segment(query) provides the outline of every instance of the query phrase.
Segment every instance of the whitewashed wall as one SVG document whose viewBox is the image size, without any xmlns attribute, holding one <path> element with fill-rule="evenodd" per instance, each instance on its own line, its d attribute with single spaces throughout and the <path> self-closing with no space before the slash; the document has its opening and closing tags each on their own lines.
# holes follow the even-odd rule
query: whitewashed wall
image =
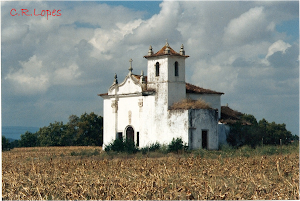
<svg viewBox="0 0 300 201">
<path fill-rule="evenodd" d="M 208 132 L 208 141 L 207 145 L 209 150 L 218 149 L 218 142 L 217 121 L 217 113 L 215 110 L 203 109 L 193 109 L 189 111 L 188 115 L 189 119 L 189 129 L 190 127 L 189 139 L 194 139 L 188 144 L 190 144 L 192 149 L 195 149 L 202 148 L 202 131 L 205 130 Z"/>
<path fill-rule="evenodd" d="M 141 99 L 141 96 L 136 96 L 134 97 L 120 97 L 118 107 L 119 105 L 118 114 L 118 119 L 117 132 L 121 132 L 123 133 L 123 137 L 125 140 L 126 136 L 126 131 L 125 129 L 129 126 L 131 126 L 134 130 L 134 139 L 136 143 L 137 136 L 137 132 L 141 131 L 140 130 L 139 105 L 139 99 Z"/>
<path fill-rule="evenodd" d="M 185 74 L 185 58 L 176 56 L 164 56 L 160 57 L 154 58 L 149 58 L 148 61 L 147 76 L 148 88 L 156 89 L 157 93 L 163 98 L 168 107 L 169 107 L 174 103 L 186 98 Z M 159 62 L 160 65 L 159 76 L 156 76 L 156 62 Z M 175 76 L 175 64 L 176 60 L 178 63 L 178 75 L 180 76 Z M 161 96 L 167 96 L 164 98 Z"/>
<path fill-rule="evenodd" d="M 102 148 L 105 149 L 105 146 L 112 142 L 114 140 L 115 140 L 116 135 L 115 130 L 115 117 L 116 113 L 113 112 L 113 108 L 111 106 L 112 100 L 108 98 L 108 99 L 105 98 L 103 102 L 103 116 L 104 114 L 103 123 L 103 144 Z"/>
<path fill-rule="evenodd" d="M 138 93 L 142 92 L 141 84 L 136 79 L 129 75 L 127 76 L 126 76 L 124 81 L 123 82 L 119 84 L 119 89 L 117 94 L 127 94 Z"/>
<path fill-rule="evenodd" d="M 148 89 L 155 89 L 155 93 L 148 96 L 143 96 L 141 84 L 129 74 L 121 84 L 111 86 L 108 92 L 108 96 L 102 96 L 104 99 L 104 131 L 103 148 L 116 139 L 116 132 L 123 132 L 123 138 L 126 138 L 126 127 L 131 126 L 134 130 L 134 139 L 137 144 L 137 132 L 139 132 L 139 144 L 141 148 L 157 142 L 161 144 L 167 144 L 171 142 L 173 138 L 181 138 L 185 144 L 189 144 L 193 149 L 202 147 L 202 130 L 208 130 L 208 149 L 218 149 L 218 135 L 217 128 L 218 116 L 216 110 L 169 110 L 169 106 L 187 97 L 196 100 L 200 98 L 211 104 L 212 107 L 221 111 L 221 106 L 220 95 L 212 94 L 186 94 L 185 77 L 185 57 L 167 56 L 161 56 L 153 58 L 147 58 L 148 62 L 147 75 L 147 85 Z M 159 76 L 156 76 L 156 62 L 160 62 L 160 69 Z M 178 61 L 178 70 L 179 76 L 175 76 L 175 62 Z"/>
</svg>

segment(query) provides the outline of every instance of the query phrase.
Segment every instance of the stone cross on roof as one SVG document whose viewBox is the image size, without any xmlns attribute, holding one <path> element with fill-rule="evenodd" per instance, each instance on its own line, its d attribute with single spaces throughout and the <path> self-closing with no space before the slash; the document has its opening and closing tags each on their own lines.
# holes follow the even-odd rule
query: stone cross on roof
<svg viewBox="0 0 300 201">
<path fill-rule="evenodd" d="M 130 59 L 129 62 L 130 62 L 130 66 L 129 69 L 128 69 L 130 74 L 131 74 L 133 69 L 132 66 L 132 61 L 134 60 Z"/>
</svg>

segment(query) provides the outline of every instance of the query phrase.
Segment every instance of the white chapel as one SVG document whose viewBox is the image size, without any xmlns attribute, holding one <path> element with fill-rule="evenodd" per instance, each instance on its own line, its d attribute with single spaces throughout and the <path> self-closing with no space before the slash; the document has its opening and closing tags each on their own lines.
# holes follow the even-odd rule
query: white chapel
<svg viewBox="0 0 300 201">
<path fill-rule="evenodd" d="M 148 53 L 144 58 L 147 60 L 147 77 L 142 71 L 140 75 L 133 74 L 132 61 L 130 58 L 129 72 L 123 82 L 119 83 L 116 75 L 113 83 L 108 90 L 108 93 L 98 94 L 104 99 L 103 104 L 104 127 L 103 130 L 103 148 L 117 138 L 132 140 L 138 147 L 144 147 L 157 142 L 161 144 L 167 144 L 171 142 L 173 138 L 180 138 L 192 149 L 204 148 L 209 149 L 218 149 L 219 143 L 218 123 L 221 116 L 221 97 L 224 93 L 202 88 L 185 82 L 185 61 L 189 56 L 185 55 L 184 45 L 180 47 L 179 53 L 173 50 L 166 41 L 165 46 L 155 54 L 150 45 Z M 193 103 L 200 99 L 207 103 L 210 107 L 203 107 L 178 108 L 174 107 L 175 104 L 188 100 Z"/>
</svg>

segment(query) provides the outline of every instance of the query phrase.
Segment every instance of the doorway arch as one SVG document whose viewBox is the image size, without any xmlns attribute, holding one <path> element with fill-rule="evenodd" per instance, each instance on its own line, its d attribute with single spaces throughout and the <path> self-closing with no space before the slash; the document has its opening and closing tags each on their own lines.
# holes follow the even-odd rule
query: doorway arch
<svg viewBox="0 0 300 201">
<path fill-rule="evenodd" d="M 132 126 L 127 126 L 125 133 L 126 131 L 126 140 L 129 141 L 133 142 L 134 144 L 134 130 Z"/>
</svg>

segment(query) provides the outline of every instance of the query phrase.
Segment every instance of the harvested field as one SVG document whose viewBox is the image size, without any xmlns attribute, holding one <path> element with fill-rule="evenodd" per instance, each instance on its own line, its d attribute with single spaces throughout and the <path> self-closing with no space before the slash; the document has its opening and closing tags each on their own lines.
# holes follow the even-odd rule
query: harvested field
<svg viewBox="0 0 300 201">
<path fill-rule="evenodd" d="M 140 154 L 132 156 L 126 155 L 113 156 L 102 153 L 100 147 L 51 147 L 47 148 L 18 148 L 2 153 L 2 198 L 16 200 L 31 200 L 50 199 L 55 200 L 74 199 L 113 199 L 117 200 L 140 199 L 154 200 L 159 199 L 208 199 L 213 200 L 234 199 L 288 199 L 299 200 L 299 154 L 297 150 L 289 154 L 243 156 L 235 156 L 231 157 L 225 156 L 220 152 L 218 157 L 207 158 L 192 153 L 186 154 L 170 154 L 162 156 L 150 157 Z"/>
</svg>

